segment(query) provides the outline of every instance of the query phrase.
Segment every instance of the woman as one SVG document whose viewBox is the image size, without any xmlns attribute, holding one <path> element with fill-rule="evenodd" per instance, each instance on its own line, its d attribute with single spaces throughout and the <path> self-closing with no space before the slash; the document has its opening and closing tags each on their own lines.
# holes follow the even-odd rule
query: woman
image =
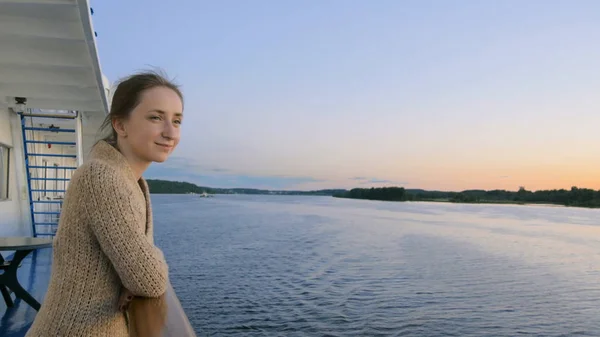
<svg viewBox="0 0 600 337">
<path fill-rule="evenodd" d="M 162 252 L 153 244 L 153 222 L 148 187 L 142 175 L 151 163 L 165 161 L 179 143 L 183 106 L 183 96 L 177 86 L 156 73 L 141 73 L 125 78 L 114 91 L 110 113 L 102 126 L 111 128 L 111 134 L 94 145 L 87 161 L 74 172 L 66 194 L 54 243 L 51 279 L 45 298 L 27 337 L 48 336 L 129 336 L 127 317 L 122 299 L 131 300 L 135 297 L 158 298 L 165 295 L 168 285 L 168 268 Z"/>
</svg>

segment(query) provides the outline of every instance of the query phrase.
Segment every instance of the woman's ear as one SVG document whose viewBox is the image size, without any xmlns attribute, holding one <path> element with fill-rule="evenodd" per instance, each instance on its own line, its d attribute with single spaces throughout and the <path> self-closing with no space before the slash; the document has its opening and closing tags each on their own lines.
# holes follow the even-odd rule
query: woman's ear
<svg viewBox="0 0 600 337">
<path fill-rule="evenodd" d="M 118 135 L 123 137 L 127 137 L 127 133 L 126 130 L 125 125 L 121 119 L 117 118 L 115 119 L 113 119 L 111 123 L 112 123 L 113 128 Z"/>
</svg>

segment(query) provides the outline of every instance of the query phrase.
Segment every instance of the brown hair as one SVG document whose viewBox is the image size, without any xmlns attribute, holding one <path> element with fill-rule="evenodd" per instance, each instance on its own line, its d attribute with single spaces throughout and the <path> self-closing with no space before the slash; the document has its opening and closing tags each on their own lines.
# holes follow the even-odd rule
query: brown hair
<svg viewBox="0 0 600 337">
<path fill-rule="evenodd" d="M 117 134 L 112 125 L 112 120 L 127 119 L 133 110 L 140 102 L 141 96 L 144 91 L 156 87 L 165 87 L 174 91 L 180 98 L 183 105 L 183 95 L 180 90 L 178 85 L 167 79 L 165 75 L 155 71 L 146 71 L 137 73 L 120 80 L 113 95 L 110 111 L 100 128 L 101 132 L 110 128 L 110 133 L 101 139 L 111 144 L 116 145 L 117 138 Z"/>
</svg>

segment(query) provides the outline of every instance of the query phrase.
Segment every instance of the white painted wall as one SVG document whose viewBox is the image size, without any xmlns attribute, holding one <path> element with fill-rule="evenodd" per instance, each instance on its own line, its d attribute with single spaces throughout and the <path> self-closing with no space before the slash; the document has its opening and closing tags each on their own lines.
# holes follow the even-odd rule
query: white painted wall
<svg viewBox="0 0 600 337">
<path fill-rule="evenodd" d="M 83 112 L 83 127 L 82 138 L 84 161 L 88 159 L 91 148 L 95 145 L 97 141 L 101 139 L 103 135 L 100 131 L 100 128 L 104 120 L 105 115 L 99 112 Z"/>
<path fill-rule="evenodd" d="M 9 200 L 0 201 L 0 236 L 32 236 L 30 213 L 28 199 L 27 185 L 20 117 L 9 109 L 6 105 L 0 102 L 0 143 L 11 147 L 10 155 Z M 104 116 L 97 113 L 87 113 L 83 130 L 83 146 L 84 160 L 87 159 L 91 147 L 99 138 L 98 129 Z M 55 157 L 31 157 L 33 165 L 42 165 L 42 159 L 46 159 L 49 166 L 55 163 L 61 166 L 77 166 L 74 159 Z M 31 145 L 30 149 L 38 153 L 75 153 L 75 148 L 53 145 L 51 149 L 42 144 Z M 76 138 L 70 134 L 66 137 L 72 139 L 55 139 L 57 133 L 36 132 L 36 140 L 54 139 L 58 140 L 72 141 Z M 42 177 L 43 170 L 31 169 L 32 176 Z M 72 121 L 65 121 L 64 127 L 72 128 Z M 52 189 L 55 182 L 48 182 L 47 188 Z M 62 182 L 61 182 L 56 185 L 57 190 L 62 188 Z M 52 170 L 48 170 L 48 177 L 53 177 Z M 35 209 L 41 210 L 42 206 L 38 204 Z M 40 194 L 34 194 L 35 198 Z M 42 222 L 43 219 L 36 219 Z M 41 184 L 38 180 L 36 183 Z M 39 217 L 43 215 L 35 215 Z"/>
<path fill-rule="evenodd" d="M 19 125 L 19 119 L 17 115 L 9 111 L 7 107 L 0 105 L 0 143 L 11 147 L 10 156 L 9 179 L 9 200 L 0 201 L 0 236 L 31 236 L 31 229 L 27 220 L 29 215 L 24 213 L 27 205 L 26 194 L 26 181 L 24 175 L 24 166 L 22 152 L 22 146 Z"/>
</svg>

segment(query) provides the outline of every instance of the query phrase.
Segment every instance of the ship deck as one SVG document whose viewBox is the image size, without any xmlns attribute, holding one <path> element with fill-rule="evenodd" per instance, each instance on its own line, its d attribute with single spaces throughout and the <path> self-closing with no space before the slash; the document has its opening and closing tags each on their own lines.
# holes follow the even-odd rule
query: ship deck
<svg viewBox="0 0 600 337">
<path fill-rule="evenodd" d="M 49 282 L 51 269 L 52 249 L 46 248 L 37 250 L 28 255 L 22 262 L 21 266 L 18 271 L 18 278 L 22 286 L 35 298 L 41 303 L 45 295 Z M 31 325 L 37 313 L 37 311 L 20 299 L 15 300 L 15 306 L 11 308 L 7 307 L 3 299 L 0 298 L 0 336 L 7 337 L 23 337 L 26 333 Z"/>
</svg>

